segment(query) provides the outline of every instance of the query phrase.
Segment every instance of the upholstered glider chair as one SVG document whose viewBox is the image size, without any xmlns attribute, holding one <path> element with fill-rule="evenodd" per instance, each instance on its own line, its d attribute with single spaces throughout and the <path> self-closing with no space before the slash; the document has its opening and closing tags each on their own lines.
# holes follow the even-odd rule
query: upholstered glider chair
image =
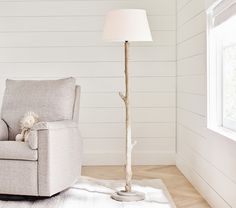
<svg viewBox="0 0 236 208">
<path fill-rule="evenodd" d="M 76 86 L 74 77 L 65 79 L 45 81 L 27 81 L 7 80 L 5 92 L 3 100 L 0 124 L 0 194 L 36 196 L 51 196 L 69 187 L 74 184 L 80 175 L 81 171 L 81 141 L 78 130 L 79 105 L 80 87 Z M 30 133 L 28 142 L 19 142 L 15 141 L 15 137 L 20 131 L 19 121 L 28 111 L 32 111 L 39 115 L 40 122 L 35 125 Z"/>
</svg>

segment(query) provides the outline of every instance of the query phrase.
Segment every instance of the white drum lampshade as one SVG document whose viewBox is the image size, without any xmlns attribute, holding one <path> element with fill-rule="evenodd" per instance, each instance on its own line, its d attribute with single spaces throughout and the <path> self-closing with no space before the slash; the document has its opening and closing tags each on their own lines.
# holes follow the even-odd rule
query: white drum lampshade
<svg viewBox="0 0 236 208">
<path fill-rule="evenodd" d="M 152 38 L 151 33 L 149 27 L 146 11 L 141 9 L 119 9 L 121 10 L 116 10 L 109 12 L 105 20 L 103 39 L 109 41 L 119 41 L 123 42 L 128 41 L 152 41 Z"/>
</svg>

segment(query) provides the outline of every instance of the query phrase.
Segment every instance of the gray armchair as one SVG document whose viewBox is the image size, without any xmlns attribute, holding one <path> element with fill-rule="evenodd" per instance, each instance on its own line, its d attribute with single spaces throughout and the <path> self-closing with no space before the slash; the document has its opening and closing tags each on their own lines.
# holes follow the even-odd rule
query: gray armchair
<svg viewBox="0 0 236 208">
<path fill-rule="evenodd" d="M 73 185 L 80 175 L 81 171 L 81 141 L 78 130 L 79 105 L 80 87 L 75 85 L 75 78 L 68 78 L 66 79 L 47 81 L 26 81 L 6 80 L 6 88 L 3 100 L 0 124 L 0 194 L 39 196 L 51 196 Z M 24 114 L 29 111 L 33 111 L 39 115 L 40 122 L 35 125 L 30 134 L 28 142 L 18 142 L 14 140 L 17 133 L 20 133 L 19 125 L 19 121 Z"/>
</svg>

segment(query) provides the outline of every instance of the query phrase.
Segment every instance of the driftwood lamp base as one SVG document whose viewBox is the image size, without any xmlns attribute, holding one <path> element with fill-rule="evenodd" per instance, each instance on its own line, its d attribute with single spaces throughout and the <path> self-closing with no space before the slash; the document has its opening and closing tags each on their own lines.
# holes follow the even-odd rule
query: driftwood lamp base
<svg viewBox="0 0 236 208">
<path fill-rule="evenodd" d="M 111 198 L 117 201 L 124 202 L 140 201 L 144 200 L 145 199 L 145 195 L 142 193 L 133 191 L 131 192 L 120 191 L 118 192 L 117 192 L 111 195 Z"/>
</svg>

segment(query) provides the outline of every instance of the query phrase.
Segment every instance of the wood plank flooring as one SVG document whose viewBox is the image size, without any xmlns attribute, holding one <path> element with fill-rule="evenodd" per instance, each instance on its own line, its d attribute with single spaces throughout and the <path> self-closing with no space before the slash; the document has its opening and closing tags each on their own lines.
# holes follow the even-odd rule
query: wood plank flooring
<svg viewBox="0 0 236 208">
<path fill-rule="evenodd" d="M 158 178 L 163 180 L 176 204 L 177 208 L 211 208 L 203 198 L 194 188 L 176 167 L 177 166 L 133 166 L 133 179 L 156 179 Z M 82 175 L 102 179 L 124 179 L 124 168 L 120 166 L 87 166 L 82 168 Z"/>
</svg>

